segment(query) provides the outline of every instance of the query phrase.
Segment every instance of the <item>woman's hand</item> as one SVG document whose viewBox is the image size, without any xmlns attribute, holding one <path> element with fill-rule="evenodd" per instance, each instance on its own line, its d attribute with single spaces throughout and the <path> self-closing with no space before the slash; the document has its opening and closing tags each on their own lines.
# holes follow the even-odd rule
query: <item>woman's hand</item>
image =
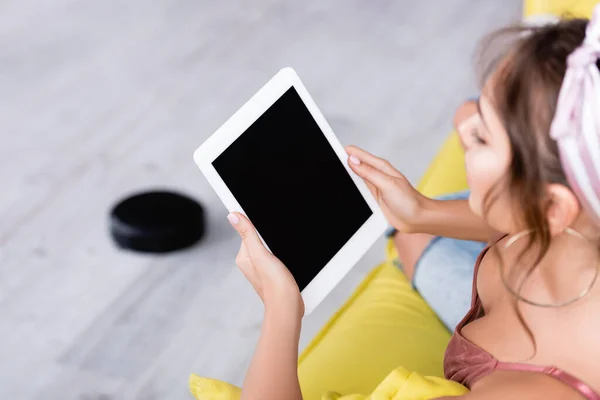
<svg viewBox="0 0 600 400">
<path fill-rule="evenodd" d="M 302 317 L 304 313 L 304 305 L 297 285 L 293 277 L 284 264 L 265 248 L 251 222 L 240 213 L 230 213 L 227 218 L 241 236 L 242 242 L 236 261 L 243 274 L 250 282 L 265 305 L 265 315 L 258 344 L 244 381 L 241 400 L 278 400 L 282 399 L 301 400 L 302 396 L 297 374 L 298 358 L 298 349 Z"/>
<path fill-rule="evenodd" d="M 377 157 L 363 150 L 350 145 L 346 150 L 349 155 L 349 165 L 354 172 L 365 180 L 369 189 L 378 202 L 385 216 L 390 224 L 400 231 L 410 233 L 416 232 L 419 221 L 420 215 L 428 198 L 419 193 L 401 173 L 397 170 L 386 160 Z"/>
<path fill-rule="evenodd" d="M 274 309 L 279 313 L 297 317 L 301 319 L 304 314 L 304 305 L 297 284 L 289 271 L 282 262 L 266 249 L 252 224 L 246 217 L 239 213 L 230 213 L 227 218 L 240 235 L 242 243 L 236 259 L 236 263 L 244 275 L 251 284 L 263 302 L 267 311 Z"/>
</svg>

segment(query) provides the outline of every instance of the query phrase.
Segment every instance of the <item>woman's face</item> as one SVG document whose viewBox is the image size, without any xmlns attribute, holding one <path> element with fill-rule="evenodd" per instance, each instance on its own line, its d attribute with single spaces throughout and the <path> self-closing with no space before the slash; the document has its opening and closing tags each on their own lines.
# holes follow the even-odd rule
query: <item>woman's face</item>
<svg viewBox="0 0 600 400">
<path fill-rule="evenodd" d="M 511 156 L 511 150 L 508 136 L 488 95 L 490 89 L 486 86 L 478 103 L 478 113 L 473 116 L 465 130 L 460 133 L 465 149 L 465 159 L 467 178 L 471 191 L 469 202 L 470 207 L 474 213 L 484 218 L 489 225 L 500 232 L 512 232 L 516 230 L 510 195 L 507 189 L 507 179 Z M 489 209 L 486 209 L 487 196 L 491 196 L 488 203 Z"/>
</svg>

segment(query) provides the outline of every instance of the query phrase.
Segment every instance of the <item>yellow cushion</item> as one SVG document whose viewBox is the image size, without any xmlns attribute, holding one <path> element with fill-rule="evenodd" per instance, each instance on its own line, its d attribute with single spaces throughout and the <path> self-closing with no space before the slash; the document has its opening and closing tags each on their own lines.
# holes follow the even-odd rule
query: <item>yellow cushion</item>
<svg viewBox="0 0 600 400">
<path fill-rule="evenodd" d="M 589 18 L 591 15 L 593 8 L 598 4 L 598 0 L 524 0 L 524 15 L 529 16 L 539 14 L 552 14 L 562 16 L 584 17 Z"/>
<path fill-rule="evenodd" d="M 192 394 L 197 400 L 239 400 L 241 396 L 241 389 L 233 385 L 218 380 L 202 377 L 192 374 L 189 379 L 189 387 Z"/>
<path fill-rule="evenodd" d="M 398 399 L 406 397 L 381 397 L 383 393 L 427 393 L 431 389 L 433 399 L 442 390 L 445 396 L 451 395 L 456 388 L 455 384 L 445 384 L 443 379 L 437 378 L 443 374 L 441 361 L 450 335 L 421 297 L 413 290 L 405 277 L 389 259 L 370 272 L 344 306 L 340 309 L 300 356 L 298 372 L 304 399 L 308 400 L 339 396 L 332 393 L 369 393 L 376 389 L 371 399 Z M 241 392 L 239 388 L 220 381 L 192 375 L 190 379 L 190 390 L 198 400 L 220 400 L 239 399 Z M 360 399 L 365 397 L 345 397 L 344 400 L 353 398 Z M 407 397 L 423 399 L 428 397 Z"/>
<path fill-rule="evenodd" d="M 328 393 L 322 396 L 322 400 L 426 400 L 449 396 L 459 396 L 468 392 L 468 389 L 458 383 L 437 377 L 427 377 L 410 371 L 403 367 L 399 367 L 390 373 L 377 387 L 372 394 L 365 396 L 357 394 L 351 395 L 341 395 L 338 393 Z"/>
<path fill-rule="evenodd" d="M 443 376 L 442 357 L 450 335 L 429 307 L 413 289 L 399 269 L 389 260 L 372 271 L 343 306 L 309 345 L 301 355 L 299 363 L 299 375 L 304 399 L 318 399 L 327 390 L 342 393 L 371 393 L 388 373 L 402 365 L 412 371 L 428 376 Z"/>
<path fill-rule="evenodd" d="M 426 400 L 449 396 L 458 396 L 469 392 L 466 388 L 460 384 L 437 377 L 426 377 L 402 367 L 399 367 L 391 372 L 375 389 L 370 395 L 365 396 L 360 394 L 344 395 L 334 392 L 328 392 L 321 395 L 321 400 Z M 241 389 L 233 385 L 223 382 L 192 375 L 190 379 L 190 389 L 196 400 L 239 400 L 241 396 Z"/>
</svg>

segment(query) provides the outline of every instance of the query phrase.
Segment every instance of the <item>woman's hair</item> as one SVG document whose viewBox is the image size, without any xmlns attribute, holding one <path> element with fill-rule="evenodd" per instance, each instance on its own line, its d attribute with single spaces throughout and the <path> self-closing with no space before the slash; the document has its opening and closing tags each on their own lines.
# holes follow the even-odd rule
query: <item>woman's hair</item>
<svg viewBox="0 0 600 400">
<path fill-rule="evenodd" d="M 512 269 L 519 271 L 517 293 L 548 251 L 551 240 L 547 214 L 551 199 L 545 189 L 548 183 L 557 183 L 569 187 L 566 176 L 561 165 L 557 144 L 550 136 L 550 128 L 556 110 L 559 93 L 567 68 L 567 57 L 583 43 L 588 19 L 561 19 L 557 23 L 534 27 L 511 27 L 496 32 L 485 38 L 480 45 L 478 65 L 481 70 L 482 82 L 486 81 L 493 75 L 490 98 L 508 135 L 511 149 L 511 161 L 507 176 L 495 186 L 495 190 L 486 196 L 484 210 L 489 210 L 499 193 L 508 190 L 514 202 L 514 210 L 521 228 L 530 230 L 528 249 L 535 243 L 538 250 L 530 267 Z M 532 337 L 531 331 L 524 325 Z M 518 313 L 523 324 L 522 315 Z"/>
</svg>

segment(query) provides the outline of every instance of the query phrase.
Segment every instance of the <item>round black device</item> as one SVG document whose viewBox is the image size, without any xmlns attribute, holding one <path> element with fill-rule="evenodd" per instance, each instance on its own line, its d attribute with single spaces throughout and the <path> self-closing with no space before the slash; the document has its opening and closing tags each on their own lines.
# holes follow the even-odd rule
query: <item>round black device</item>
<svg viewBox="0 0 600 400">
<path fill-rule="evenodd" d="M 142 252 L 161 253 L 182 249 L 191 246 L 201 238 L 204 232 L 204 212 L 202 206 L 192 199 L 184 195 L 168 191 L 152 191 L 136 194 L 121 200 L 112 210 L 110 216 L 110 231 L 112 237 L 119 247 Z"/>
</svg>

